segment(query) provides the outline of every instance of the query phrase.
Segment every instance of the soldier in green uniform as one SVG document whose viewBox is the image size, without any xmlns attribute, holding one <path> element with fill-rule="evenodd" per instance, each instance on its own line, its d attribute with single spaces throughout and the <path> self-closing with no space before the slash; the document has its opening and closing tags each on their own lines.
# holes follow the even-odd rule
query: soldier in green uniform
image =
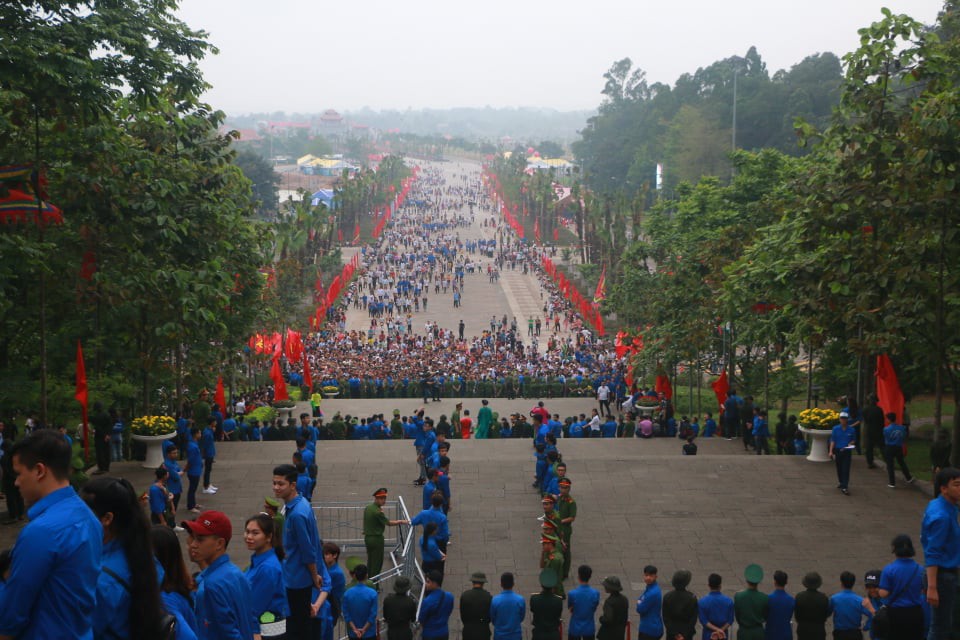
<svg viewBox="0 0 960 640">
<path fill-rule="evenodd" d="M 597 640 L 624 640 L 628 618 L 628 600 L 622 593 L 622 584 L 617 576 L 609 576 L 603 580 L 602 584 L 608 596 L 603 605 L 603 612 L 599 620 L 600 627 L 596 636 Z"/>
<path fill-rule="evenodd" d="M 379 488 L 373 493 L 374 501 L 365 508 L 363 518 L 363 527 L 364 541 L 367 553 L 367 561 L 368 575 L 373 577 L 379 574 L 382 569 L 384 554 L 384 533 L 386 526 L 396 526 L 402 524 L 409 524 L 408 520 L 389 520 L 383 512 L 383 507 L 386 502 L 388 492 L 386 488 Z"/>
<path fill-rule="evenodd" d="M 568 477 L 562 477 L 559 481 L 560 496 L 557 508 L 560 521 L 560 526 L 559 530 L 561 539 L 564 545 L 564 557 L 565 559 L 561 578 L 565 580 L 569 576 L 569 572 L 571 564 L 572 548 L 571 535 L 572 537 L 572 525 L 577 516 L 577 505 L 575 499 L 570 495 L 571 481 Z"/>
<path fill-rule="evenodd" d="M 532 616 L 532 640 L 561 640 L 560 627 L 563 610 L 563 598 L 554 592 L 555 587 L 560 583 L 559 576 L 553 568 L 546 568 L 541 571 L 539 578 L 542 591 L 531 596 L 529 605 Z"/>
<path fill-rule="evenodd" d="M 490 610 L 492 595 L 484 588 L 487 578 L 483 572 L 474 572 L 470 578 L 473 587 L 461 593 L 460 602 L 460 614 L 462 625 L 461 640 L 490 640 L 491 636 L 490 619 Z"/>
<path fill-rule="evenodd" d="M 768 596 L 757 589 L 763 578 L 763 570 L 758 564 L 750 564 L 745 570 L 746 589 L 735 594 L 734 599 L 734 609 L 738 627 L 737 640 L 764 640 L 764 626 L 768 612 Z"/>
<path fill-rule="evenodd" d="M 387 640 L 412 640 L 413 636 L 411 624 L 416 621 L 417 611 L 417 603 L 409 593 L 411 582 L 406 576 L 398 576 L 394 582 L 393 593 L 386 596 L 383 601 L 382 613 L 387 625 Z"/>
<path fill-rule="evenodd" d="M 562 599 L 566 597 L 562 581 L 558 578 L 562 574 L 564 559 L 564 555 L 558 548 L 559 539 L 557 535 L 548 533 L 544 533 L 541 540 L 543 551 L 542 557 L 543 563 L 542 569 L 551 569 L 556 572 L 557 582 L 554 593 Z"/>
<path fill-rule="evenodd" d="M 285 516 L 281 511 L 284 503 L 275 497 L 264 497 L 264 512 L 268 514 L 274 521 L 274 539 L 278 540 L 282 540 L 283 531 L 285 520 Z"/>
<path fill-rule="evenodd" d="M 541 502 L 543 510 L 542 523 L 541 530 L 544 535 L 553 535 L 557 537 L 561 550 L 564 548 L 560 530 L 561 524 L 559 513 L 555 509 L 555 504 L 553 496 L 548 495 L 543 497 Z M 544 567 L 546 554 L 542 552 L 540 564 L 541 569 Z"/>
<path fill-rule="evenodd" d="M 332 438 L 336 440 L 343 440 L 346 436 L 346 425 L 339 411 L 333 416 L 333 417 L 329 426 Z"/>
<path fill-rule="evenodd" d="M 363 559 L 357 556 L 349 556 L 344 559 L 344 564 L 350 577 L 350 581 L 345 586 L 345 591 L 359 584 L 356 579 L 355 572 L 356 568 L 364 564 Z M 377 587 L 375 583 L 367 576 L 362 582 L 367 586 L 376 589 Z"/>
</svg>

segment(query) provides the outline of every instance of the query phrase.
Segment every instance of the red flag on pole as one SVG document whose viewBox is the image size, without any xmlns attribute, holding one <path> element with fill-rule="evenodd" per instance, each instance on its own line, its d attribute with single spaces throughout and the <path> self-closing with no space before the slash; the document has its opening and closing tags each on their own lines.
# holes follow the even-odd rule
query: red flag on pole
<svg viewBox="0 0 960 640">
<path fill-rule="evenodd" d="M 558 243 L 559 239 L 559 230 L 556 226 L 553 230 L 553 241 Z"/>
<path fill-rule="evenodd" d="M 541 243 L 541 235 L 539 222 L 539 218 L 535 218 L 534 227 L 534 236 L 537 243 Z"/>
<path fill-rule="evenodd" d="M 218 376 L 214 397 L 214 401 L 220 408 L 221 413 L 225 416 L 226 414 L 226 408 L 225 393 L 222 376 Z"/>
<path fill-rule="evenodd" d="M 303 359 L 303 374 L 304 384 L 312 393 L 312 377 L 309 362 L 304 352 Z"/>
<path fill-rule="evenodd" d="M 902 419 L 905 401 L 895 370 L 889 356 L 885 354 L 877 356 L 876 380 L 878 403 L 885 413 L 892 412 L 896 414 L 896 419 L 899 424 Z"/>
<path fill-rule="evenodd" d="M 354 236 L 352 242 L 355 243 L 360 239 L 360 227 L 359 223 L 355 225 L 355 227 Z"/>
<path fill-rule="evenodd" d="M 606 296 L 605 275 L 606 265 L 604 265 L 602 270 L 601 275 L 596 288 L 593 300 L 594 304 L 598 304 L 604 300 Z"/>
<path fill-rule="evenodd" d="M 80 403 L 83 428 L 83 441 L 85 457 L 89 455 L 88 418 L 88 385 L 81 343 L 78 340 L 78 345 L 76 359 L 76 384 L 75 399 Z"/>
<path fill-rule="evenodd" d="M 718 379 L 710 384 L 713 389 L 718 402 L 718 406 L 722 408 L 726 399 L 727 399 L 729 388 L 729 384 L 726 370 L 723 370 Z"/>
<path fill-rule="evenodd" d="M 274 357 L 270 375 L 270 376 L 274 384 L 274 401 L 288 400 L 289 396 L 287 392 L 285 381 L 282 374 L 278 357 Z"/>
</svg>

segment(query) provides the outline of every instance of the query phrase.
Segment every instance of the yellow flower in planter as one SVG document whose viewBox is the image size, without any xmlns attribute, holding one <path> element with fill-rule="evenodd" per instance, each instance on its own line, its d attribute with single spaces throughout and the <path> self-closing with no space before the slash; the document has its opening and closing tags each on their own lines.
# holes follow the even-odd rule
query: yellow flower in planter
<svg viewBox="0 0 960 640">
<path fill-rule="evenodd" d="M 152 415 L 150 416 L 141 416 L 134 419 L 131 424 L 131 432 L 134 435 L 147 436 L 156 436 L 167 435 L 176 432 L 176 422 L 171 416 Z"/>
</svg>

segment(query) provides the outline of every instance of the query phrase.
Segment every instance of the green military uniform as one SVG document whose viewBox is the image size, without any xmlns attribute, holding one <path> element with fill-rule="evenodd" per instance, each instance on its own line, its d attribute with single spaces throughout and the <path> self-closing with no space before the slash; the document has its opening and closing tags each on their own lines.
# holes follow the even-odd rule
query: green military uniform
<svg viewBox="0 0 960 640">
<path fill-rule="evenodd" d="M 563 598 L 552 591 L 559 583 L 559 576 L 554 569 L 544 569 L 540 575 L 540 581 L 544 591 L 531 596 L 529 605 L 532 616 L 532 640 L 561 640 L 560 627 L 563 610 Z"/>
<path fill-rule="evenodd" d="M 384 547 L 385 543 L 384 532 L 389 521 L 379 505 L 374 502 L 365 507 L 363 518 L 363 525 L 364 543 L 366 548 L 368 575 L 372 577 L 377 575 L 381 572 L 384 558 Z"/>
<path fill-rule="evenodd" d="M 748 583 L 748 589 L 736 593 L 734 597 L 734 607 L 738 628 L 737 636 L 738 640 L 764 640 L 764 626 L 768 612 L 768 596 L 758 590 L 757 586 L 764 576 L 760 565 L 752 564 L 746 568 L 745 578 Z"/>
<path fill-rule="evenodd" d="M 599 620 L 600 625 L 596 636 L 597 640 L 624 640 L 628 618 L 628 610 L 629 604 L 626 597 L 621 593 L 622 589 L 619 579 L 615 577 L 604 578 L 603 584 L 610 594 L 603 604 L 603 612 Z"/>
<path fill-rule="evenodd" d="M 388 595 L 384 598 L 382 612 L 387 625 L 387 640 L 412 640 L 413 634 L 411 625 L 416 621 L 417 609 L 417 602 L 407 593 L 410 587 L 410 580 L 403 576 L 399 576 L 394 585 L 394 593 Z"/>
<path fill-rule="evenodd" d="M 559 543 L 559 537 L 555 534 L 544 532 L 542 536 L 542 543 L 546 544 L 549 543 L 554 545 L 553 550 L 544 550 L 541 557 L 542 569 L 546 570 L 549 569 L 555 571 L 557 578 L 555 592 L 560 598 L 565 598 L 565 593 L 562 581 L 558 578 L 562 575 L 564 559 L 564 553 L 555 548 Z"/>
<path fill-rule="evenodd" d="M 558 514 L 560 521 L 559 531 L 561 542 L 564 547 L 564 554 L 565 558 L 561 578 L 566 579 L 569 575 L 572 553 L 572 544 L 571 540 L 572 532 L 572 523 L 564 523 L 563 520 L 570 518 L 576 518 L 577 514 L 577 503 L 569 494 L 560 496 L 558 507 Z"/>
<path fill-rule="evenodd" d="M 330 431 L 333 439 L 338 440 L 343 440 L 346 436 L 346 425 L 338 412 L 333 418 L 329 426 Z"/>
<path fill-rule="evenodd" d="M 491 636 L 490 619 L 490 607 L 493 596 L 481 586 L 476 586 L 463 592 L 460 598 L 460 617 L 463 626 L 461 636 L 463 640 L 490 640 Z M 478 572 L 471 575 L 471 583 L 481 584 L 486 582 L 486 576 Z"/>
</svg>

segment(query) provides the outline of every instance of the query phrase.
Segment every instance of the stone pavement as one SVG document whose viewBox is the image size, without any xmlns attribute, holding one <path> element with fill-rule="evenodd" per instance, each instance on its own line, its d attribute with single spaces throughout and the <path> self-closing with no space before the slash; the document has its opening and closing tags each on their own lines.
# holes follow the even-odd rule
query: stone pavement
<svg viewBox="0 0 960 640">
<path fill-rule="evenodd" d="M 849 498 L 836 491 L 833 465 L 811 463 L 798 457 L 745 455 L 739 441 L 699 440 L 701 456 L 681 457 L 677 439 L 561 440 L 580 513 L 574 527 L 574 567 L 583 562 L 593 566 L 596 584 L 606 575 L 619 575 L 631 599 L 642 589 L 642 566 L 656 564 L 665 587 L 674 569 L 686 568 L 694 572 L 692 590 L 702 596 L 710 571 L 724 576 L 724 591 L 731 594 L 742 587 L 744 566 L 755 561 L 765 568 L 764 590 L 771 588 L 773 569 L 784 569 L 790 576 L 790 591 L 798 590 L 803 573 L 814 569 L 823 574 L 826 592 L 835 592 L 841 570 L 854 570 L 860 583 L 865 570 L 882 567 L 890 560 L 889 540 L 898 533 L 909 533 L 919 548 L 919 523 L 928 497 L 914 487 L 887 488 L 883 471 L 867 471 L 862 459 L 855 460 Z M 495 593 L 500 572 L 511 570 L 518 576 L 518 592 L 528 595 L 536 590 L 540 504 L 532 486 L 533 460 L 529 441 L 521 440 L 454 441 L 451 449 L 453 506 L 445 588 L 459 595 L 472 571 L 485 570 Z M 314 500 L 367 500 L 374 489 L 382 485 L 403 497 L 413 511 L 420 502 L 421 489 L 410 484 L 416 473 L 410 441 L 322 442 L 318 445 L 319 485 Z M 259 511 L 263 496 L 270 494 L 271 467 L 289 459 L 293 443 L 220 443 L 213 479 L 221 492 L 200 498 L 207 507 L 226 511 L 239 533 L 245 518 Z M 129 478 L 139 490 L 148 487 L 151 473 L 132 463 L 121 463 L 113 471 Z M 231 545 L 232 559 L 243 567 L 248 555 L 239 536 Z M 0 528 L 0 546 L 11 545 L 19 526 Z"/>
</svg>

